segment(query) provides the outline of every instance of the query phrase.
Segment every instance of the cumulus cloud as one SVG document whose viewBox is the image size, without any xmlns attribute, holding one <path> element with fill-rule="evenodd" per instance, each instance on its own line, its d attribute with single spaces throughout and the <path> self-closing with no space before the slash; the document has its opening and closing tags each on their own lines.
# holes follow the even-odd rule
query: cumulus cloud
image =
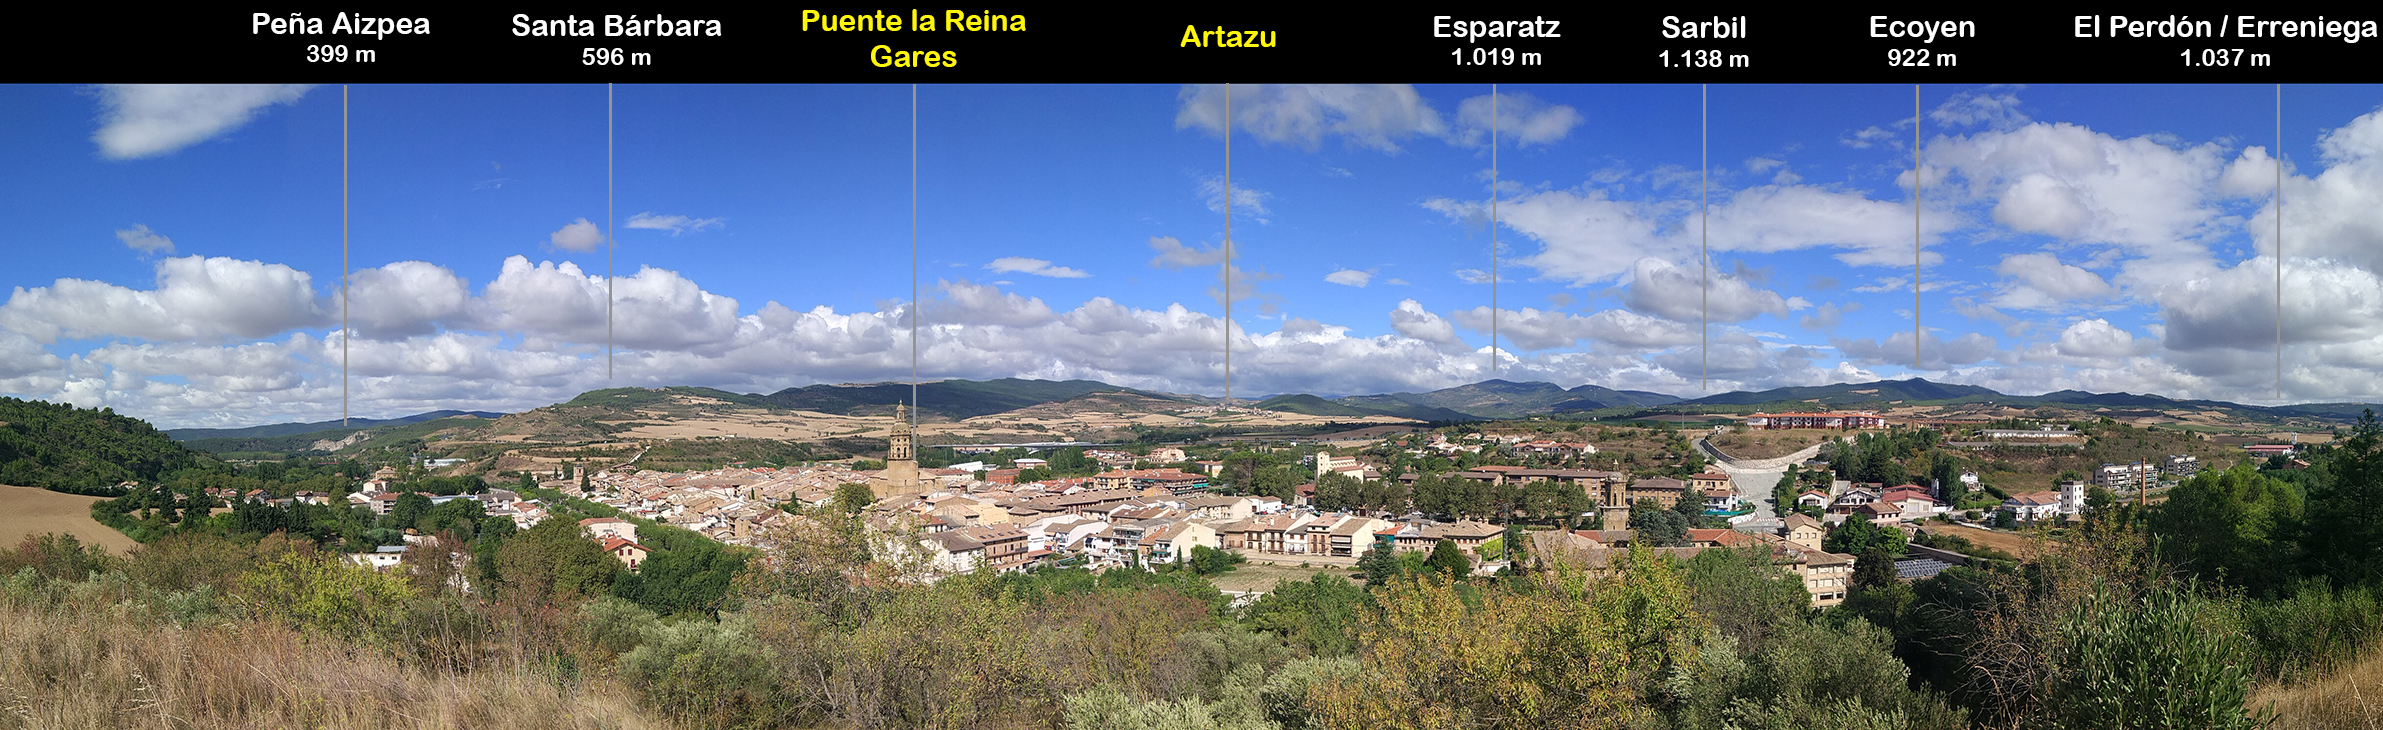
<svg viewBox="0 0 2383 730">
<path fill-rule="evenodd" d="M 1184 244 L 1174 237 L 1152 237 L 1147 244 L 1157 253 L 1149 264 L 1154 267 L 1172 269 L 1206 266 L 1221 265 L 1225 257 L 1223 247 L 1202 247 Z"/>
<path fill-rule="evenodd" d="M 2056 346 L 2057 352 L 2070 357 L 2085 358 L 2118 358 L 2138 354 L 2136 342 L 2132 334 L 2111 324 L 2106 319 L 2096 318 L 2073 323 L 2060 334 Z"/>
<path fill-rule="evenodd" d="M 550 234 L 549 241 L 555 247 L 566 251 L 586 252 L 598 250 L 604 245 L 604 234 L 602 229 L 584 218 L 579 218 Z"/>
<path fill-rule="evenodd" d="M 1328 283 L 1361 288 L 1368 286 L 1373 273 L 1367 271 L 1344 269 L 1340 269 L 1327 274 L 1323 279 Z"/>
<path fill-rule="evenodd" d="M 1567 105 L 1551 104 L 1526 93 L 1500 93 L 1494 101 L 1489 94 L 1468 98 L 1459 103 L 1455 128 L 1450 135 L 1450 142 L 1469 147 L 1484 147 L 1492 137 L 1493 109 L 1496 136 L 1502 141 L 1520 147 L 1552 144 L 1563 139 L 1585 119 L 1577 110 Z"/>
<path fill-rule="evenodd" d="M 1454 330 L 1453 324 L 1437 314 L 1424 309 L 1420 303 L 1413 299 L 1404 299 L 1389 314 L 1393 330 L 1402 336 L 1442 346 L 1454 347 L 1462 345 Z"/>
<path fill-rule="evenodd" d="M 1023 273 L 1032 275 L 1056 278 L 1083 278 L 1091 276 L 1088 272 L 1068 267 L 1056 266 L 1047 260 L 1024 257 L 1003 257 L 986 264 L 983 268 L 996 273 Z"/>
<path fill-rule="evenodd" d="M 1833 331 L 1843 320 L 1844 316 L 1860 309 L 1861 305 L 1855 302 L 1840 303 L 1826 303 L 1819 306 L 1809 315 L 1799 318 L 1798 325 L 1804 329 L 1822 331 Z"/>
<path fill-rule="evenodd" d="M 1954 192 L 1990 206 L 1992 220 L 2015 231 L 2048 235 L 2070 241 L 2117 244 L 2140 256 L 2206 258 L 2205 246 L 2197 242 L 2219 216 L 2207 203 L 2223 165 L 2222 149 L 2214 143 L 2183 145 L 2150 136 L 2123 139 L 2070 123 L 2033 123 L 1961 137 L 1939 138 L 1922 151 L 1922 160 L 1941 173 Z"/>
<path fill-rule="evenodd" d="M 152 340 L 220 340 L 237 337 L 261 337 L 323 322 L 323 313 L 315 304 L 310 275 L 284 265 L 217 257 L 188 256 L 156 262 L 157 288 L 137 290 L 105 282 L 79 279 L 60 279 L 45 287 L 16 287 L 8 302 L 0 307 L 0 326 L 46 344 L 62 339 L 130 337 Z"/>
<path fill-rule="evenodd" d="M 1906 331 L 1893 334 L 1882 341 L 1871 338 L 1832 338 L 1831 343 L 1849 359 L 1866 364 L 1891 364 L 1926 370 L 1943 370 L 1955 366 L 1975 364 L 1992 357 L 1997 351 L 1993 338 L 1973 332 L 1948 341 L 1929 331 L 1921 338 L 1915 352 L 1913 333 Z"/>
<path fill-rule="evenodd" d="M 146 254 L 173 253 L 175 245 L 169 238 L 152 230 L 145 224 L 136 224 L 131 228 L 115 231 L 116 237 L 128 247 Z"/>
<path fill-rule="evenodd" d="M 1860 192 L 1811 185 L 1774 183 L 1722 194 L 1710 209 L 1711 236 L 1699 237 L 1701 222 L 1694 196 L 1619 200 L 1603 187 L 1590 186 L 1525 193 L 1501 203 L 1499 222 L 1541 247 L 1516 259 L 1547 277 L 1578 284 L 1605 282 L 1631 272 L 1642 258 L 1678 259 L 1696 251 L 1702 243 L 1714 251 L 1769 253 L 1811 249 L 1835 250 L 1838 261 L 1853 265 L 1909 266 L 1913 260 L 1912 213 L 1908 204 L 1872 199 Z M 1441 198 L 1424 201 L 1423 206 L 1454 221 L 1472 222 L 1486 219 L 1487 202 Z M 1952 228 L 1954 221 L 1944 215 L 1923 218 L 1931 240 Z M 1941 255 L 1926 250 L 1923 263 L 1941 262 Z"/>
<path fill-rule="evenodd" d="M 2021 103 L 2016 93 L 2017 87 L 1992 86 L 1981 90 L 1958 92 L 1929 112 L 1929 119 L 1942 125 L 1956 127 L 1984 126 L 1998 128 L 2006 128 L 2030 122 L 2029 117 L 2020 110 Z"/>
<path fill-rule="evenodd" d="M 2000 308 L 2050 310 L 2070 302 L 2105 298 L 2115 293 L 2115 289 L 2099 275 L 2074 265 L 2061 263 L 2054 255 L 2047 253 L 2026 253 L 2005 257 L 1996 269 L 1997 273 L 2015 280 L 1994 303 Z"/>
<path fill-rule="evenodd" d="M 430 334 L 441 322 L 453 320 L 465 314 L 472 298 L 468 282 L 447 268 L 423 261 L 402 261 L 353 272 L 345 304 L 348 322 L 366 337 L 385 338 Z M 334 298 L 323 307 L 326 313 L 336 314 L 341 303 Z"/>
<path fill-rule="evenodd" d="M 1353 146 L 1392 152 L 1400 151 L 1400 142 L 1419 135 L 1436 137 L 1446 132 L 1446 123 L 1411 86 L 1400 84 L 1350 85 L 1304 85 L 1240 84 L 1229 87 L 1232 130 L 1268 142 L 1316 149 L 1326 137 L 1338 137 Z M 1177 129 L 1194 128 L 1220 135 L 1227 129 L 1227 85 L 1186 85 L 1178 95 Z"/>
<path fill-rule="evenodd" d="M 724 226 L 724 218 L 694 218 L 682 215 L 657 215 L 650 212 L 642 212 L 631 216 L 625 224 L 626 228 L 666 231 L 675 237 L 683 233 L 696 232 Z M 586 249 L 574 249 L 564 246 L 568 250 L 588 250 Z M 558 240 L 556 246 L 564 245 Z"/>
<path fill-rule="evenodd" d="M 294 103 L 313 86 L 269 84 L 225 85 L 120 84 L 98 86 L 101 125 L 92 138 L 104 158 L 116 160 L 131 160 L 168 154 L 240 128 L 269 106 Z"/>
<path fill-rule="evenodd" d="M 956 282 L 938 281 L 939 298 L 927 305 L 923 312 L 927 321 L 939 326 L 950 324 L 977 325 L 999 325 L 1017 327 L 1038 325 L 1056 319 L 1056 313 L 1041 300 L 999 290 L 996 286 L 974 284 L 964 280 Z"/>
<path fill-rule="evenodd" d="M 1741 322 L 1766 313 L 1785 317 L 1792 306 L 1790 301 L 1775 292 L 1757 288 L 1742 277 L 1716 272 L 1705 280 L 1695 268 L 1675 265 L 1659 259 L 1645 258 L 1636 263 L 1631 284 L 1624 291 L 1623 300 L 1633 310 L 1678 321 Z"/>
<path fill-rule="evenodd" d="M 594 387 L 691 384 L 760 392 L 806 383 L 874 381 L 909 371 L 912 308 L 896 301 L 868 311 L 796 310 L 771 301 L 749 312 L 674 272 L 649 268 L 616 281 L 613 336 L 620 347 L 611 379 L 605 376 L 603 280 L 568 262 L 537 262 L 514 255 L 476 296 L 457 273 L 423 261 L 398 262 L 357 272 L 351 290 L 357 339 L 343 341 L 332 317 L 297 307 L 304 316 L 245 328 L 237 341 L 146 339 L 147 334 L 191 335 L 198 322 L 223 323 L 223 307 L 158 307 L 155 311 L 201 316 L 104 329 L 124 339 L 63 359 L 44 351 L 37 336 L 18 330 L 29 321 L 82 337 L 103 328 L 55 316 L 56 288 L 21 295 L 0 312 L 0 392 L 120 409 L 170 426 L 247 424 L 336 417 L 343 345 L 359 415 L 382 416 L 443 408 L 517 410 L 557 402 Z M 1145 310 L 1097 297 L 1067 311 L 993 285 L 939 281 L 918 317 L 919 368 L 931 377 L 1087 378 L 1159 390 L 1213 392 L 1223 378 L 1222 346 L 1232 338 L 1237 385 L 1254 391 L 1379 392 L 1441 388 L 1491 377 L 1488 358 L 1463 343 L 1455 329 L 1488 317 L 1484 308 L 1442 315 L 1408 299 L 1388 312 L 1394 333 L 1360 337 L 1344 325 L 1288 316 L 1274 332 L 1259 332 L 1177 305 Z M 1496 376 L 1679 391 L 1689 377 L 1658 363 L 1661 354 L 1699 341 L 1696 328 L 1620 309 L 1579 315 L 1523 308 L 1501 314 L 1501 338 L 1524 352 L 1504 352 Z M 1765 354 L 1741 333 L 1717 332 L 1714 358 L 1747 383 L 1805 383 L 1830 378 L 1803 353 Z M 192 256 L 161 263 L 161 290 L 128 294 L 184 299 L 196 275 L 181 268 L 209 263 Z M 267 272 L 287 268 L 249 262 L 216 262 Z"/>
</svg>

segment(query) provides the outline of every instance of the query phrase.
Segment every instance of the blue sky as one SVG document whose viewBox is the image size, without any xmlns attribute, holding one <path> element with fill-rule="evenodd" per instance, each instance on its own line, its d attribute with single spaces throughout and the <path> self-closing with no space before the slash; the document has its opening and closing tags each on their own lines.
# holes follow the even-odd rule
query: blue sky
<svg viewBox="0 0 2383 730">
<path fill-rule="evenodd" d="M 0 87 L 0 202 L 18 223 L 5 236 L 7 304 L 0 304 L 0 393 L 114 408 L 173 427 L 338 417 L 344 343 L 354 414 L 383 417 L 439 408 L 518 410 L 605 386 L 691 384 L 761 392 L 810 383 L 907 379 L 911 365 L 911 86 L 621 86 L 613 92 L 614 369 L 605 364 L 606 88 L 599 86 L 371 86 L 348 89 L 352 338 L 339 329 L 341 87 Z M 1532 86 L 1497 89 L 1498 378 L 1694 393 L 1915 376 L 2026 393 L 2072 388 L 2272 402 L 2274 395 L 2274 86 L 1920 87 L 1878 86 Z M 925 86 L 916 89 L 921 376 L 1083 378 L 1179 392 L 1222 393 L 1225 88 L 1154 86 Z M 1480 86 L 1234 86 L 1230 91 L 1235 395 L 1432 390 L 1491 377 L 1491 90 Z M 2383 386 L 2383 230 L 2371 216 L 2383 194 L 2383 88 L 2285 87 L 2285 401 L 2372 399 Z M 1924 265 L 1915 361 L 1912 281 L 1915 118 Z M 1698 243 L 1711 246 L 1710 292 L 1699 288 Z"/>
</svg>

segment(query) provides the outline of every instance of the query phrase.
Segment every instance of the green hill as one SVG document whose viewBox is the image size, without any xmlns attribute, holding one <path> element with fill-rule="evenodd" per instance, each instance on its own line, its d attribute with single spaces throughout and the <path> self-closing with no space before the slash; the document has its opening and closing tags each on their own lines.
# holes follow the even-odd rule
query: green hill
<svg viewBox="0 0 2383 730">
<path fill-rule="evenodd" d="M 211 464 L 211 457 L 180 444 L 142 420 L 116 414 L 110 409 L 82 409 L 67 405 L 0 397 L 0 483 L 82 494 L 113 495 L 117 484 L 129 480 L 150 481 L 177 470 Z"/>
</svg>

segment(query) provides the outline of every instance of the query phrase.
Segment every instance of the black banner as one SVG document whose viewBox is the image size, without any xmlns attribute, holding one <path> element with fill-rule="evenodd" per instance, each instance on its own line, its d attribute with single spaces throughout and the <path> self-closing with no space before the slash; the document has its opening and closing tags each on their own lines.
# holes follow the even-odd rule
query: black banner
<svg viewBox="0 0 2383 730">
<path fill-rule="evenodd" d="M 1227 11 L 1196 5 L 1074 5 L 698 7 L 607 3 L 462 10 L 257 7 L 231 10 L 180 8 L 87 18 L 70 6 L 19 10 L 19 41 L 0 49 L 6 80 L 20 82 L 596 82 L 804 83 L 1391 82 L 1414 83 L 2358 83 L 2378 80 L 2377 10 L 2361 5 L 2347 14 L 2244 4 L 2229 15 L 2186 14 L 2147 7 L 2073 7 L 2024 11 L 1894 5 L 1800 9 L 1781 3 L 1604 6 L 1578 3 L 1454 4 L 1434 10 L 1368 9 L 1361 5 Z"/>
</svg>

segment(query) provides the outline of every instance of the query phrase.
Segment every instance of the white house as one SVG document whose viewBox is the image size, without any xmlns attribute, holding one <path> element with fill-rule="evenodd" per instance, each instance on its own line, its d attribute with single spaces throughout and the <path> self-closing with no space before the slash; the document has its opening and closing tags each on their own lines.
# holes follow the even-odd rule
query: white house
<svg viewBox="0 0 2383 730">
<path fill-rule="evenodd" d="M 2014 494 L 2002 504 L 2001 510 L 2013 514 L 2014 518 L 2022 523 L 2043 519 L 2057 519 L 2061 513 L 2061 498 L 2059 493 L 2050 491 L 2039 491 Z"/>
</svg>

